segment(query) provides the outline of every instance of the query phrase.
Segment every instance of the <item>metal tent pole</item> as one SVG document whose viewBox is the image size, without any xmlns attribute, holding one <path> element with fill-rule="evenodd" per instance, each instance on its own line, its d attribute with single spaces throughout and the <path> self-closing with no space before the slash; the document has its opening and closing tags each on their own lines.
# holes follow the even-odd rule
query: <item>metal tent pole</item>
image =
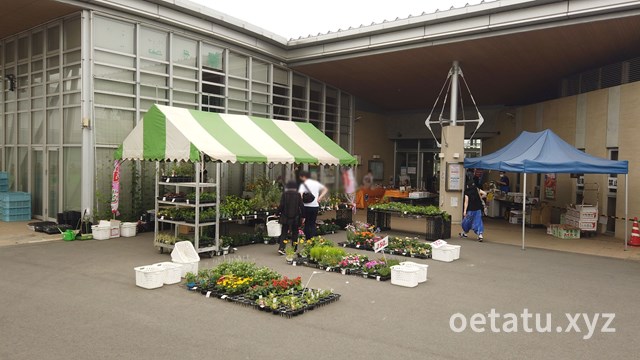
<svg viewBox="0 0 640 360">
<path fill-rule="evenodd" d="M 629 173 L 625 174 L 625 225 L 625 238 L 623 239 L 624 243 L 624 250 L 627 251 L 628 231 L 628 192 L 629 194 L 628 188 L 629 190 L 628 181 L 628 174 Z"/>
<path fill-rule="evenodd" d="M 523 200 L 522 207 L 523 212 L 522 217 L 522 250 L 525 250 L 525 235 L 526 213 L 526 198 L 527 178 L 526 173 L 523 173 L 524 178 L 523 185 L 523 189 L 522 191 L 523 193 L 522 202 Z"/>
<path fill-rule="evenodd" d="M 450 111 L 451 125 L 456 127 L 457 123 L 457 115 L 458 97 L 459 89 L 458 91 L 459 79 L 459 62 L 454 60 L 452 65 L 451 88 L 451 94 Z"/>
</svg>

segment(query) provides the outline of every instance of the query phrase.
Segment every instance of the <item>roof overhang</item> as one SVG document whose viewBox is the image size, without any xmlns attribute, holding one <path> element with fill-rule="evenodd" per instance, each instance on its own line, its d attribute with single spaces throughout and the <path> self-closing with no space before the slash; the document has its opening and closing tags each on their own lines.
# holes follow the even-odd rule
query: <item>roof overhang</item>
<svg viewBox="0 0 640 360">
<path fill-rule="evenodd" d="M 51 0 L 15 0 L 13 1 L 3 1 L 0 10 L 0 39 L 16 34 L 47 22 L 72 13 L 81 9 L 72 5 L 66 4 Z"/>
</svg>

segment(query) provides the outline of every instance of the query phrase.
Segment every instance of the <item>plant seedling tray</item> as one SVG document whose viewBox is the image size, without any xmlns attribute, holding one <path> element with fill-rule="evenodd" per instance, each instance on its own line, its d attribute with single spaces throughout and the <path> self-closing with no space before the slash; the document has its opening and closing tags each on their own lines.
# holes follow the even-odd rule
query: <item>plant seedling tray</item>
<svg viewBox="0 0 640 360">
<path fill-rule="evenodd" d="M 408 257 L 412 258 L 425 259 L 431 259 L 431 254 L 427 255 L 416 254 L 404 253 L 395 252 L 395 251 L 391 252 L 387 252 L 385 251 L 387 254 Z M 363 246 L 357 247 L 356 245 L 350 244 L 346 242 L 340 242 L 336 245 L 346 248 L 350 248 L 368 251 L 374 251 L 372 247 L 368 246 Z"/>
</svg>

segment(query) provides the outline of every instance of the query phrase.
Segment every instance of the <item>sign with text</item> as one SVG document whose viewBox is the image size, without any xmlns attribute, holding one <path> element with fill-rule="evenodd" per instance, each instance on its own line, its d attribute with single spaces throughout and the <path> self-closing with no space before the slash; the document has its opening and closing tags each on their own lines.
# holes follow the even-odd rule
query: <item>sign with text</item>
<svg viewBox="0 0 640 360">
<path fill-rule="evenodd" d="M 433 248 L 437 249 L 447 244 L 447 242 L 441 239 L 439 240 L 434 241 L 430 244 L 431 248 Z"/>
<path fill-rule="evenodd" d="M 388 236 L 385 236 L 385 237 L 375 242 L 374 243 L 374 252 L 377 253 L 381 251 L 387 247 L 389 243 L 389 239 Z"/>
</svg>

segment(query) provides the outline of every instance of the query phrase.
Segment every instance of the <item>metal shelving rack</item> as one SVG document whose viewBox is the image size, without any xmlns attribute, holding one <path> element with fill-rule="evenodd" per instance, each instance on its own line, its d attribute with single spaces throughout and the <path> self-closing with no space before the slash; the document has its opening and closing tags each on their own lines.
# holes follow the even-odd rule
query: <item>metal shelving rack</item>
<svg viewBox="0 0 640 360">
<path fill-rule="evenodd" d="M 220 195 L 220 185 L 221 164 L 216 162 L 216 168 L 215 183 L 205 183 L 201 182 L 201 162 L 194 163 L 196 169 L 195 174 L 195 182 L 160 182 L 160 164 L 156 161 L 155 178 L 155 215 L 154 246 L 158 248 L 161 253 L 166 249 L 172 250 L 175 245 L 161 243 L 157 241 L 158 235 L 159 223 L 166 223 L 174 225 L 176 238 L 178 233 L 178 226 L 181 225 L 195 228 L 194 235 L 194 247 L 198 253 L 210 253 L 211 256 L 215 255 L 220 249 L 219 235 L 220 229 Z M 195 208 L 195 216 L 194 223 L 164 219 L 160 219 L 158 215 L 160 205 L 171 205 L 179 207 L 188 207 Z M 180 187 L 195 189 L 195 204 L 159 200 L 160 186 L 168 186 L 175 187 L 177 193 Z M 216 212 L 216 217 L 215 222 L 210 222 L 200 223 L 200 212 L 203 207 L 212 207 L 211 203 L 200 204 L 200 196 L 202 188 L 210 188 L 213 187 L 216 189 L 216 200 L 215 204 Z M 215 241 L 214 246 L 200 247 L 200 232 L 202 228 L 209 226 L 215 226 Z"/>
</svg>

